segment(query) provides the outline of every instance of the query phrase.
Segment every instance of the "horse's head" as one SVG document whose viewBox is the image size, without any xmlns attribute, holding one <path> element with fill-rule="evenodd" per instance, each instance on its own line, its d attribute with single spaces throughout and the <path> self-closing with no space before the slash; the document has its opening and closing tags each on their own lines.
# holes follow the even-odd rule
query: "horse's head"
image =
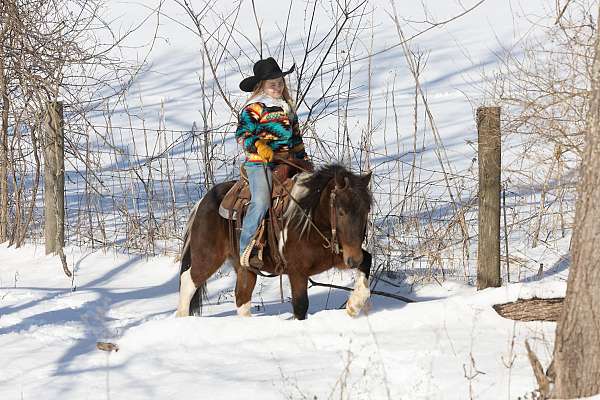
<svg viewBox="0 0 600 400">
<path fill-rule="evenodd" d="M 362 245 L 366 232 L 367 220 L 372 201 L 371 193 L 368 187 L 371 177 L 371 172 L 364 175 L 356 175 L 343 168 L 336 170 L 332 182 L 332 186 L 330 194 L 330 223 L 332 227 L 332 234 L 337 235 L 333 240 L 337 240 L 343 257 L 344 263 L 350 267 L 358 267 L 361 263 L 363 258 Z"/>
<path fill-rule="evenodd" d="M 351 267 L 356 267 L 361 264 L 363 255 L 361 246 L 365 236 L 367 219 L 372 201 L 371 193 L 368 187 L 371 177 L 370 173 L 361 176 L 352 173 L 342 166 L 333 164 L 326 166 L 311 174 L 303 174 L 298 178 L 298 182 L 292 193 L 296 200 L 293 206 L 289 208 L 286 217 L 292 226 L 299 227 L 301 235 L 316 228 L 322 238 L 332 245 L 334 252 L 338 244 L 345 263 Z"/>
</svg>

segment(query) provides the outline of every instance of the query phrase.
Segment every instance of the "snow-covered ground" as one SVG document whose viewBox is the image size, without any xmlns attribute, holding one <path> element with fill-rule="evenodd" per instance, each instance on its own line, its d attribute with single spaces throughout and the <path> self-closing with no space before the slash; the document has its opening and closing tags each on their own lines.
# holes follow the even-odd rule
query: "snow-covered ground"
<svg viewBox="0 0 600 400">
<path fill-rule="evenodd" d="M 558 242 L 529 249 L 524 240 L 509 243 L 536 267 L 540 262 L 546 266 L 544 278 L 477 292 L 474 287 L 453 280 L 411 282 L 401 273 L 386 277 L 389 283 L 378 283 L 377 289 L 414 298 L 412 304 L 373 295 L 369 311 L 355 320 L 339 309 L 348 293 L 317 287 L 311 288 L 308 320 L 293 321 L 286 279 L 282 304 L 278 279 L 260 279 L 253 297 L 253 319 L 237 318 L 233 300 L 234 274 L 226 265 L 209 283 L 210 302 L 204 317 L 175 319 L 179 267 L 172 257 L 142 257 L 69 246 L 66 251 L 68 264 L 76 270 L 73 282 L 63 275 L 58 258 L 44 255 L 43 246 L 28 245 L 19 249 L 0 247 L 0 399 L 108 399 L 191 398 L 214 399 L 517 399 L 536 387 L 523 346 L 526 338 L 546 365 L 553 347 L 555 323 L 520 323 L 501 318 L 490 306 L 519 298 L 562 296 L 565 291 L 570 236 Z M 421 79 L 453 172 L 473 173 L 476 137 L 473 109 L 487 101 L 481 97 L 485 74 L 493 74 L 500 54 L 511 50 L 544 21 L 545 9 L 555 6 L 553 1 L 487 1 L 465 16 L 431 30 L 412 41 L 410 46 L 426 53 L 427 63 Z M 148 44 L 157 32 L 152 48 L 131 46 L 130 51 L 149 61 L 133 84 L 126 98 L 137 127 L 142 121 L 156 129 L 161 121 L 170 129 L 190 129 L 194 121 L 200 121 L 201 95 L 198 80 L 201 67 L 200 42 L 181 23 L 190 24 L 180 7 L 172 1 L 164 1 L 160 19 L 153 18 L 129 39 Z M 399 42 L 387 1 L 373 1 L 373 127 L 373 148 L 381 165 L 394 156 L 387 151 L 410 151 L 414 86 L 399 46 L 386 50 Z M 429 7 L 432 15 L 423 15 L 421 0 L 396 2 L 397 11 L 408 36 L 428 26 L 423 19 L 443 21 L 474 5 L 477 1 L 439 1 Z M 368 60 L 362 58 L 353 67 L 355 78 L 350 120 L 356 130 L 351 139 L 358 144 L 366 119 Z M 256 1 L 264 35 L 276 48 L 287 7 L 283 2 Z M 125 26 L 134 26 L 153 12 L 154 4 L 110 1 L 106 19 Z M 294 16 L 290 22 L 290 57 L 301 58 L 300 47 L 306 25 L 304 2 L 294 2 Z M 225 60 L 219 75 L 231 93 L 237 93 L 237 62 L 248 73 L 254 60 L 245 54 Z M 424 144 L 420 167 L 439 171 L 434 139 L 424 126 L 419 140 Z M 239 28 L 256 43 L 256 30 L 249 0 L 244 2 Z M 351 285 L 352 274 L 332 272 L 316 277 L 321 282 Z M 337 119 L 321 121 L 322 137 L 335 137 Z M 95 348 L 98 341 L 116 342 L 120 351 L 108 354 Z M 371 31 L 366 29 L 357 52 L 368 54 Z M 320 30 L 327 29 L 328 14 L 324 11 L 317 16 Z M 223 108 L 216 111 L 215 124 L 229 120 Z M 128 124 L 118 108 L 112 122 Z M 229 2 L 212 2 L 224 12 L 230 8 Z M 397 110 L 388 109 L 394 95 Z M 209 22 L 218 25 L 217 12 Z M 242 46 L 256 57 L 247 43 Z M 192 2 L 201 11 L 201 2 Z"/>
<path fill-rule="evenodd" d="M 260 278 L 254 298 L 253 318 L 237 317 L 232 294 L 235 274 L 226 267 L 208 283 L 210 302 L 203 317 L 175 318 L 179 266 L 169 257 L 147 259 L 100 252 L 89 253 L 78 249 L 67 249 L 68 261 L 76 268 L 74 282 L 63 275 L 58 258 L 44 255 L 43 247 L 8 248 L 0 246 L 0 399 L 128 399 L 171 398 L 233 399 L 331 398 L 352 399 L 515 399 L 536 387 L 523 343 L 527 338 L 544 363 L 551 353 L 555 324 L 539 322 L 520 323 L 501 318 L 490 306 L 519 298 L 562 296 L 565 290 L 564 269 L 541 280 L 478 292 L 472 287 L 451 281 L 415 286 L 412 293 L 400 277 L 387 279 L 400 287 L 378 285 L 378 289 L 411 297 L 417 302 L 409 304 L 373 295 L 370 311 L 352 320 L 340 307 L 348 294 L 319 287 L 309 289 L 310 311 L 307 321 L 292 320 L 289 289 L 284 279 L 284 304 L 280 301 L 279 279 Z M 326 273 L 315 278 L 320 282 L 350 284 L 352 273 Z M 118 344 L 119 352 L 108 353 L 95 349 L 98 340 Z"/>
</svg>

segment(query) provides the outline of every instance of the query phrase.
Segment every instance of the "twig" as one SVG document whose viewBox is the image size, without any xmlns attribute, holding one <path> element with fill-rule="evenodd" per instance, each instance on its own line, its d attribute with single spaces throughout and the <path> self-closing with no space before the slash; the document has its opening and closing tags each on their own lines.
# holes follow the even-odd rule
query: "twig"
<svg viewBox="0 0 600 400">
<path fill-rule="evenodd" d="M 539 389 L 543 399 L 547 398 L 550 393 L 550 384 L 551 382 L 547 375 L 544 372 L 542 366 L 534 352 L 532 351 L 530 346 L 527 340 L 525 340 L 525 345 L 530 363 L 532 367 Z"/>
<path fill-rule="evenodd" d="M 379 296 L 392 298 L 398 300 L 408 303 L 412 303 L 416 301 L 406 297 L 385 292 L 374 290 L 376 291 L 371 291 L 371 294 L 379 295 Z M 328 284 L 317 282 L 309 278 L 309 282 L 311 283 L 311 287 L 314 286 L 326 287 L 343 290 L 348 291 L 353 291 L 353 289 L 348 287 L 331 284 Z"/>
</svg>

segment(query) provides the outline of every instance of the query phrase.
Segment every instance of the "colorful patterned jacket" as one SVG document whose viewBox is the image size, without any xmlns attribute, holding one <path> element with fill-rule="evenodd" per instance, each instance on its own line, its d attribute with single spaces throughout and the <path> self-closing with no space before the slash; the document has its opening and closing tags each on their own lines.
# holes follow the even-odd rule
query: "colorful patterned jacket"
<svg viewBox="0 0 600 400">
<path fill-rule="evenodd" d="M 306 158 L 303 141 L 300 133 L 297 116 L 283 99 L 276 99 L 263 95 L 251 100 L 252 102 L 245 105 L 240 114 L 236 134 L 236 138 L 243 147 L 246 154 L 246 163 L 261 165 L 268 162 L 257 153 L 255 143 L 260 139 L 264 139 L 273 150 L 277 153 L 291 152 L 294 157 L 301 158 Z"/>
</svg>

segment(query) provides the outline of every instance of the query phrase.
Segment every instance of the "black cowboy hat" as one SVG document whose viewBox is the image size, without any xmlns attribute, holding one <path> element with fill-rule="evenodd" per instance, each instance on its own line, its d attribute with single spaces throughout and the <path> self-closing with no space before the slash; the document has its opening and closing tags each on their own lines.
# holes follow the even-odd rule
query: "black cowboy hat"
<svg viewBox="0 0 600 400">
<path fill-rule="evenodd" d="M 252 92 L 258 83 L 263 80 L 274 79 L 284 76 L 294 71 L 295 67 L 295 63 L 287 72 L 283 72 L 275 60 L 271 56 L 269 58 L 256 62 L 253 67 L 254 76 L 247 77 L 240 82 L 239 86 L 242 91 L 248 92 Z"/>
</svg>

